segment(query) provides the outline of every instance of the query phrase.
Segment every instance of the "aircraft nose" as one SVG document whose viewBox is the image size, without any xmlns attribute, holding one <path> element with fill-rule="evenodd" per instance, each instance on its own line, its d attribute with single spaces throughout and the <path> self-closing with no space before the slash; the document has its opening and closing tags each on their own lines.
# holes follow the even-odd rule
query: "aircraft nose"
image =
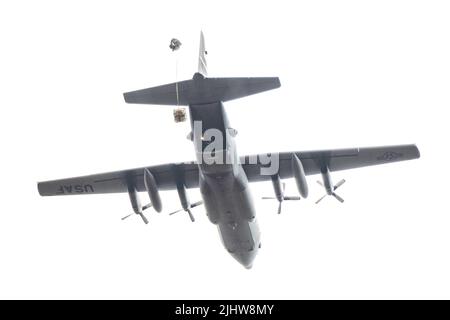
<svg viewBox="0 0 450 320">
<path fill-rule="evenodd" d="M 253 262 L 256 256 L 257 250 L 255 249 L 251 251 L 242 251 L 234 253 L 233 256 L 235 259 L 247 269 L 251 269 L 253 265 Z"/>
</svg>

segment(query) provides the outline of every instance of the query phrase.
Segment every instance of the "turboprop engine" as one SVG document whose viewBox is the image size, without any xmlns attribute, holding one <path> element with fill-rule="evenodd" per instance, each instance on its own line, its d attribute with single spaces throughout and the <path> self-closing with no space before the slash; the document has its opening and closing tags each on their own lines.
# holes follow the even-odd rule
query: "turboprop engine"
<svg viewBox="0 0 450 320">
<path fill-rule="evenodd" d="M 134 212 L 134 213 L 128 215 L 122 218 L 123 221 L 132 215 L 135 214 L 140 216 L 145 224 L 148 224 L 148 220 L 143 213 L 143 211 L 147 209 L 152 205 L 150 204 L 143 206 L 142 207 L 138 193 L 134 185 L 130 183 L 128 185 L 128 192 L 132 208 Z"/>
<path fill-rule="evenodd" d="M 330 173 L 328 166 L 326 166 L 321 169 L 321 173 L 323 181 L 323 183 L 319 181 L 316 182 L 321 186 L 324 187 L 326 192 L 325 195 L 320 198 L 316 201 L 316 205 L 317 204 L 327 196 L 332 196 L 342 203 L 345 202 L 343 201 L 345 200 L 335 193 L 335 189 L 336 190 L 345 183 L 345 179 L 340 180 L 336 185 L 333 185 L 331 178 Z"/>
<path fill-rule="evenodd" d="M 177 182 L 177 189 L 182 208 L 171 213 L 168 215 L 172 215 L 181 211 L 183 211 L 187 212 L 192 222 L 195 222 L 195 219 L 192 213 L 191 209 L 192 209 L 203 204 L 203 201 L 198 201 L 194 203 L 191 203 L 187 194 L 185 185 L 181 182 Z"/>
<path fill-rule="evenodd" d="M 156 181 L 154 177 L 148 169 L 144 169 L 144 184 L 147 192 L 149 196 L 151 202 L 143 207 L 140 201 L 139 195 L 134 184 L 130 180 L 128 183 L 128 192 L 132 208 L 135 214 L 141 217 L 145 224 L 148 224 L 148 220 L 143 213 L 143 211 L 151 207 L 152 207 L 158 212 L 162 212 L 162 205 L 158 190 Z M 124 220 L 134 214 L 129 214 L 121 219 Z"/>
<path fill-rule="evenodd" d="M 285 191 L 285 183 L 282 183 L 280 178 L 279 175 L 276 175 L 272 176 L 272 182 L 274 190 L 275 196 L 276 197 L 262 197 L 263 200 L 272 199 L 277 200 L 279 203 L 278 210 L 278 214 L 281 214 L 282 202 L 286 200 L 300 200 L 301 198 L 297 196 L 286 196 L 284 195 Z"/>
</svg>

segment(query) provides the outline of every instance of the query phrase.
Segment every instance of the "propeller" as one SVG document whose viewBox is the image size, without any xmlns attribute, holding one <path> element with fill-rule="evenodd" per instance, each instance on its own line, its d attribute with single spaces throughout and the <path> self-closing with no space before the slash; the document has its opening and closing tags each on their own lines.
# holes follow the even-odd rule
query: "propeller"
<svg viewBox="0 0 450 320">
<path fill-rule="evenodd" d="M 283 181 L 282 186 L 282 191 L 281 196 L 280 198 L 274 197 L 262 197 L 263 200 L 276 200 L 279 202 L 277 214 L 281 214 L 282 208 L 282 202 L 285 200 L 291 201 L 292 200 L 300 200 L 302 199 L 298 196 L 284 196 L 285 189 L 286 187 L 286 185 Z"/>
<path fill-rule="evenodd" d="M 153 206 L 152 205 L 151 203 L 148 204 L 142 207 L 142 209 L 143 211 Z"/>
<path fill-rule="evenodd" d="M 138 212 L 132 213 L 120 219 L 123 220 L 124 220 L 135 214 L 140 216 L 146 225 L 147 224 L 150 222 L 148 220 L 142 212 L 143 211 L 153 206 L 151 205 L 153 204 L 149 203 L 141 208 L 141 212 Z"/>
<path fill-rule="evenodd" d="M 185 208 L 182 208 L 170 213 L 169 215 L 172 215 L 182 211 L 186 211 L 188 214 L 192 222 L 195 222 L 195 219 L 192 213 L 191 209 L 192 209 L 203 204 L 203 201 L 199 201 L 192 204 L 190 204 L 190 206 L 184 209 Z"/>
<path fill-rule="evenodd" d="M 148 220 L 143 213 L 136 213 L 138 215 L 141 217 L 145 224 L 148 224 L 149 223 Z M 123 220 L 124 220 L 131 216 L 135 214 L 135 213 L 131 213 L 133 214 L 130 214 L 120 219 Z"/>
<path fill-rule="evenodd" d="M 334 186 L 331 193 L 329 194 L 327 193 L 320 198 L 314 203 L 318 204 L 321 201 L 328 195 L 330 195 L 337 199 L 339 202 L 343 203 L 344 201 L 345 200 L 335 193 L 335 189 L 336 190 L 346 182 L 344 178 L 334 185 Z M 320 181 L 317 181 L 317 183 L 321 186 L 325 188 L 324 184 Z"/>
</svg>

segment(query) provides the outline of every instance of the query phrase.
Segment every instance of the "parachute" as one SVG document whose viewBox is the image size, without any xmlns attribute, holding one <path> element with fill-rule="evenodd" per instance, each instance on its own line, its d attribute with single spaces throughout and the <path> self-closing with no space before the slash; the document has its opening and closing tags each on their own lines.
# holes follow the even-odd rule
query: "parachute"
<svg viewBox="0 0 450 320">
<path fill-rule="evenodd" d="M 174 51 L 178 50 L 181 46 L 182 44 L 178 39 L 174 38 L 173 38 L 170 43 L 169 48 L 173 51 Z"/>
</svg>

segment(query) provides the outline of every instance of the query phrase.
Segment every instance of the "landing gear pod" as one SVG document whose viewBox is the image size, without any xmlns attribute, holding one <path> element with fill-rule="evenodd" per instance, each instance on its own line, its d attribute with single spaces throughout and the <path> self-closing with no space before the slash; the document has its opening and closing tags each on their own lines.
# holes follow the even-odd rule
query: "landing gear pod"
<svg viewBox="0 0 450 320">
<path fill-rule="evenodd" d="M 156 180 L 152 174 L 148 169 L 144 169 L 144 184 L 152 205 L 155 210 L 155 211 L 160 212 L 162 211 L 162 204 L 161 200 L 157 186 Z"/>
<path fill-rule="evenodd" d="M 292 169 L 294 177 L 296 182 L 297 188 L 300 194 L 303 198 L 307 198 L 308 194 L 308 187 L 307 183 L 304 169 L 302 163 L 295 153 L 292 156 Z"/>
</svg>

